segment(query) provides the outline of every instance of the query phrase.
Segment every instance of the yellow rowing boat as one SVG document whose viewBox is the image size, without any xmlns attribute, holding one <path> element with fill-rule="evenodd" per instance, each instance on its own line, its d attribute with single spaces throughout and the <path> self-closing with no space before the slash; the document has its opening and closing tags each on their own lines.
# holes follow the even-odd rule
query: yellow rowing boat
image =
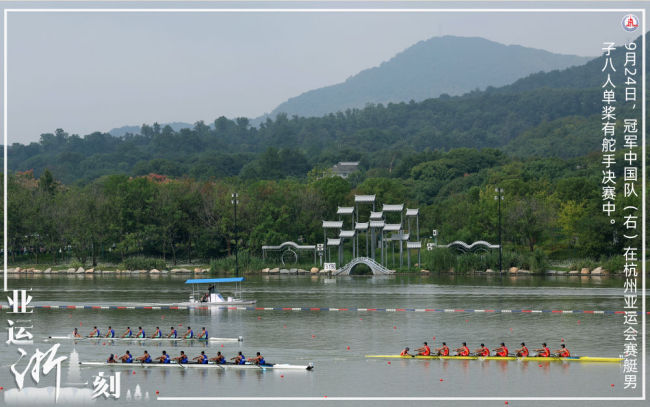
<svg viewBox="0 0 650 407">
<path fill-rule="evenodd" d="M 366 355 L 366 358 L 379 358 L 402 359 L 414 359 L 437 360 L 481 360 L 514 361 L 549 362 L 555 361 L 564 362 L 575 362 L 598 363 L 617 363 L 622 362 L 623 358 L 601 357 L 576 356 L 574 357 L 536 357 L 532 356 L 524 357 L 506 356 L 508 357 L 490 356 L 485 357 L 477 356 L 411 356 L 389 355 Z"/>
</svg>

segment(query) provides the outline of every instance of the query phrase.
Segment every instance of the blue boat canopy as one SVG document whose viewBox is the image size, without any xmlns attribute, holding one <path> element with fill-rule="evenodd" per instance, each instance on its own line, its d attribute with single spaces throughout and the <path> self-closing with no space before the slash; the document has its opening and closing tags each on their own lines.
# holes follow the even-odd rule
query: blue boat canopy
<svg viewBox="0 0 650 407">
<path fill-rule="evenodd" d="M 231 278 L 223 278 L 201 279 L 192 279 L 186 280 L 185 284 L 194 284 L 217 283 L 229 283 L 240 282 L 244 281 L 244 277 L 235 277 Z"/>
</svg>

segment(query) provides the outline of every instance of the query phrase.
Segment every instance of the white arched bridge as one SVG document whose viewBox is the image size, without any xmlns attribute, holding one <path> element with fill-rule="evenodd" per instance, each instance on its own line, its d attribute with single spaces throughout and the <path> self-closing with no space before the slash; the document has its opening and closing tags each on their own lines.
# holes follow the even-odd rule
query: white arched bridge
<svg viewBox="0 0 650 407">
<path fill-rule="evenodd" d="M 332 275 L 336 276 L 341 275 L 350 275 L 350 273 L 354 267 L 360 264 L 364 264 L 368 266 L 371 270 L 374 275 L 384 275 L 396 273 L 394 271 L 388 269 L 373 259 L 368 257 L 357 257 L 342 267 L 332 273 Z"/>
</svg>

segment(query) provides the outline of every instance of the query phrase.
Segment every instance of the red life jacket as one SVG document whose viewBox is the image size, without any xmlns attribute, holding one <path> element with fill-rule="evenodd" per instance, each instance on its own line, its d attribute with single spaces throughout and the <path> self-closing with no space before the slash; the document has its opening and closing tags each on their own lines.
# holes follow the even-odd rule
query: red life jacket
<svg viewBox="0 0 650 407">
<path fill-rule="evenodd" d="M 431 352 L 430 351 L 430 347 L 427 345 L 425 345 L 424 348 L 424 353 L 423 351 L 422 355 L 427 356 L 429 356 Z"/>
<path fill-rule="evenodd" d="M 568 349 L 565 348 L 561 350 L 559 354 L 560 357 L 569 357 L 570 355 L 570 353 Z"/>
<path fill-rule="evenodd" d="M 504 346 L 502 351 L 497 352 L 497 356 L 503 357 L 508 356 L 508 351 L 507 347 Z"/>
<path fill-rule="evenodd" d="M 481 349 L 479 353 L 480 353 L 479 356 L 489 356 L 490 354 L 490 352 L 488 348 L 484 347 L 485 348 Z"/>
<path fill-rule="evenodd" d="M 538 356 L 543 357 L 549 357 L 550 355 L 550 349 L 548 347 L 544 347 L 542 352 L 539 353 Z"/>
<path fill-rule="evenodd" d="M 441 356 L 449 356 L 449 350 L 448 346 L 444 345 L 441 350 Z"/>
<path fill-rule="evenodd" d="M 529 355 L 529 351 L 527 347 L 523 346 L 525 347 L 522 347 L 520 356 L 523 357 L 527 357 Z"/>
<path fill-rule="evenodd" d="M 460 348 L 459 356 L 468 356 L 469 354 L 469 348 L 468 350 L 467 346 L 464 346 Z"/>
</svg>

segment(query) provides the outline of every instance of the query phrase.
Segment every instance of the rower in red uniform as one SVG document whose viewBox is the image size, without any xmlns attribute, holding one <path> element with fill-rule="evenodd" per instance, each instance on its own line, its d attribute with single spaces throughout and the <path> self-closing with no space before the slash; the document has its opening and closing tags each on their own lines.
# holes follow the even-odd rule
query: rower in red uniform
<svg viewBox="0 0 650 407">
<path fill-rule="evenodd" d="M 430 356 L 431 352 L 430 348 L 426 342 L 423 343 L 424 346 L 415 350 L 419 353 L 417 354 L 420 356 Z"/>
<path fill-rule="evenodd" d="M 543 343 L 541 349 L 535 349 L 536 352 L 538 357 L 550 357 L 550 349 L 548 348 L 546 343 Z"/>
<path fill-rule="evenodd" d="M 529 355 L 529 351 L 524 342 L 521 343 L 521 348 L 516 350 L 516 356 L 519 357 L 526 357 Z"/>
<path fill-rule="evenodd" d="M 500 357 L 504 357 L 508 356 L 508 348 L 504 345 L 506 344 L 502 342 L 500 345 L 501 345 L 499 348 L 495 349 L 495 355 Z"/>
<path fill-rule="evenodd" d="M 481 342 L 481 347 L 474 351 L 474 354 L 475 352 L 476 356 L 480 356 L 483 357 L 490 356 L 490 352 L 488 348 L 482 343 Z"/>
<path fill-rule="evenodd" d="M 449 356 L 449 349 L 445 342 L 442 342 L 442 347 L 436 349 L 437 355 L 438 356 Z"/>
<path fill-rule="evenodd" d="M 409 354 L 409 347 L 405 347 L 403 351 L 400 354 L 400 356 L 411 356 L 413 355 Z"/>
<path fill-rule="evenodd" d="M 565 344 L 561 344 L 561 349 L 554 351 L 559 357 L 570 357 L 570 353 L 568 349 L 566 349 Z"/>
<path fill-rule="evenodd" d="M 467 346 L 466 342 L 463 342 L 463 346 L 455 350 L 457 353 L 456 357 L 457 356 L 468 356 L 470 352 Z"/>
</svg>

